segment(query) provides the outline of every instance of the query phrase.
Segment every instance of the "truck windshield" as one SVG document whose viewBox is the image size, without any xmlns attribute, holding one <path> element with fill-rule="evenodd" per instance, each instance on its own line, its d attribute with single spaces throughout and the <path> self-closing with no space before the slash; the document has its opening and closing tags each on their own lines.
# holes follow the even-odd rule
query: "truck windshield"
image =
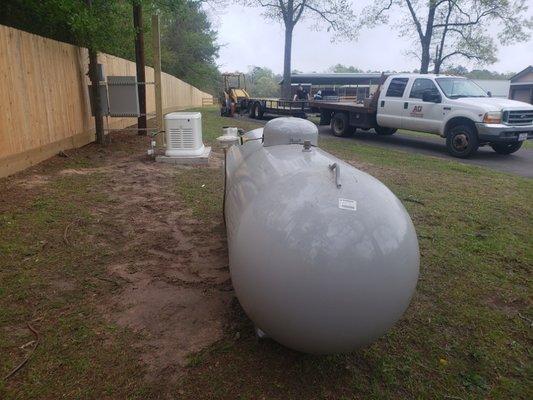
<svg viewBox="0 0 533 400">
<path fill-rule="evenodd" d="M 454 99 L 464 97 L 488 97 L 486 92 L 479 86 L 474 82 L 468 79 L 464 78 L 447 77 L 445 78 L 435 78 L 438 84 L 446 96 L 446 97 Z"/>
</svg>

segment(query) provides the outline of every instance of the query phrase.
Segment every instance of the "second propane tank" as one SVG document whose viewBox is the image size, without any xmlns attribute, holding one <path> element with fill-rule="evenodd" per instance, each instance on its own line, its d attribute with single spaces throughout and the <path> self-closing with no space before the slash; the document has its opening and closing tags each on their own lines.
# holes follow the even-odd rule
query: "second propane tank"
<svg viewBox="0 0 533 400">
<path fill-rule="evenodd" d="M 225 206 L 231 278 L 238 298 L 245 312 L 260 330 L 283 345 L 302 352 L 323 354 L 349 351 L 374 341 L 390 329 L 406 310 L 416 287 L 419 270 L 419 251 L 417 237 L 410 217 L 397 197 L 381 182 L 317 147 L 318 134 L 316 126 L 307 120 L 295 118 L 278 118 L 268 122 L 264 128 L 251 131 L 244 136 L 244 144 L 231 146 L 227 153 Z"/>
</svg>

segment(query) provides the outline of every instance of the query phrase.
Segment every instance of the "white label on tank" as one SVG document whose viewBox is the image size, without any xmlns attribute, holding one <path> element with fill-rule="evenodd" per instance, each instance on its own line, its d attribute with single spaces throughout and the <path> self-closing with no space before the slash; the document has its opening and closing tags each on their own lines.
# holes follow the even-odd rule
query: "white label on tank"
<svg viewBox="0 0 533 400">
<path fill-rule="evenodd" d="M 341 209 L 353 211 L 356 211 L 357 209 L 357 203 L 355 200 L 340 198 L 337 200 L 339 200 L 338 207 Z"/>
</svg>

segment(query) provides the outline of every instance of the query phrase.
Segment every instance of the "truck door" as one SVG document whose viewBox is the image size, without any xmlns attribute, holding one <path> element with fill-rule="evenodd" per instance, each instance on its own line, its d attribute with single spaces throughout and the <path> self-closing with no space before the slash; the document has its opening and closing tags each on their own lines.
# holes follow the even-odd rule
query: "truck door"
<svg viewBox="0 0 533 400">
<path fill-rule="evenodd" d="M 412 84 L 409 92 L 409 96 L 405 99 L 404 107 L 404 111 L 402 123 L 402 128 L 410 130 L 420 131 L 434 133 L 439 133 L 439 130 L 443 116 L 442 96 L 435 84 L 431 79 L 425 78 L 416 78 Z"/>
<path fill-rule="evenodd" d="M 378 105 L 377 116 L 376 116 L 378 125 L 385 127 L 396 128 L 401 128 L 403 112 L 403 104 L 404 102 L 402 98 L 409 79 L 407 78 L 392 78 L 385 93 L 380 95 Z"/>
</svg>

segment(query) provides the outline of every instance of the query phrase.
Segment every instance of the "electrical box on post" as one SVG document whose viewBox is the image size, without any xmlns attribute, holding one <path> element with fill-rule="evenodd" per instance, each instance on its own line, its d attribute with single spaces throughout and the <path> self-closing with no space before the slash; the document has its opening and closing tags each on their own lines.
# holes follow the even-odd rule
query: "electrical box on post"
<svg viewBox="0 0 533 400">
<path fill-rule="evenodd" d="M 109 115 L 112 117 L 137 117 L 140 115 L 136 76 L 108 76 L 107 80 L 109 100 Z"/>
</svg>

